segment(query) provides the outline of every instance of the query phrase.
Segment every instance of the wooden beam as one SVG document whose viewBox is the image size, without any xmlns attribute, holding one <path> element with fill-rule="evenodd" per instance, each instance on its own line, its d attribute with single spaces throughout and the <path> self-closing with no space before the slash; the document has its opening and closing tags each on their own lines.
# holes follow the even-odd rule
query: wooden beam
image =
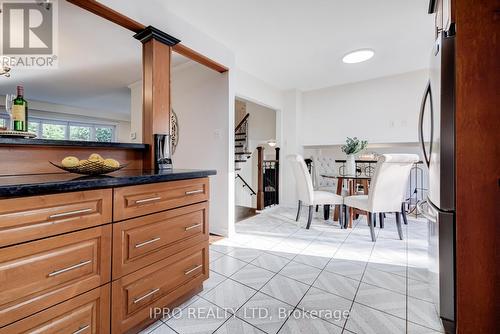
<svg viewBox="0 0 500 334">
<path fill-rule="evenodd" d="M 143 44 L 143 144 L 149 144 L 149 148 L 144 157 L 143 165 L 144 169 L 154 169 L 154 134 L 170 134 L 170 111 L 171 107 L 170 90 L 171 46 L 152 38 Z"/>
<path fill-rule="evenodd" d="M 105 19 L 117 24 L 136 33 L 139 33 L 144 30 L 146 26 L 112 9 L 94 0 L 66 0 L 69 2 Z M 179 43 L 173 47 L 174 51 L 192 60 L 210 68 L 220 73 L 228 72 L 228 68 L 216 62 L 194 50 L 186 46 Z"/>
<path fill-rule="evenodd" d="M 100 3 L 95 0 L 66 0 L 69 2 L 105 19 L 121 26 L 136 33 L 137 33 L 145 29 L 144 25 L 104 5 Z"/>
<path fill-rule="evenodd" d="M 218 63 L 190 48 L 184 45 L 179 43 L 173 47 L 173 51 L 174 51 L 192 60 L 212 69 L 220 73 L 224 73 L 228 71 L 228 68 Z"/>
<path fill-rule="evenodd" d="M 500 102 L 499 88 L 500 84 L 499 68 L 500 40 L 497 35 L 500 30 L 500 0 L 456 0 L 454 5 L 457 30 L 456 41 L 456 273 L 457 333 L 494 333 L 498 331 L 500 310 L 499 296 L 500 266 L 499 238 L 500 234 L 500 189 L 499 136 L 500 120 L 498 109 Z"/>
</svg>

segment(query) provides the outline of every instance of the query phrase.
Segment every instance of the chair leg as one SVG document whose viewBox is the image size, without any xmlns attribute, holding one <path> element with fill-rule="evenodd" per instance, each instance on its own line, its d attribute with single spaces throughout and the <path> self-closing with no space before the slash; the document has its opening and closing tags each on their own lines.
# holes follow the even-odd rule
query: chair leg
<svg viewBox="0 0 500 334">
<path fill-rule="evenodd" d="M 370 231 L 372 242 L 374 242 L 376 241 L 375 237 L 375 233 L 373 224 L 372 219 L 373 221 L 374 215 L 372 213 L 368 213 L 367 216 L 368 223 L 370 230 Z"/>
<path fill-rule="evenodd" d="M 298 208 L 297 212 L 296 221 L 298 221 L 300 217 L 301 209 L 302 205 L 302 201 L 300 199 L 298 202 Z"/>
<path fill-rule="evenodd" d="M 401 208 L 401 212 L 405 226 L 406 225 L 408 224 L 406 212 L 405 207 L 405 203 L 402 203 Z"/>
<path fill-rule="evenodd" d="M 343 209 L 343 226 L 341 226 L 342 228 L 347 229 L 347 227 L 349 220 L 349 216 L 350 212 L 349 208 L 345 205 L 342 205 Z"/>
<path fill-rule="evenodd" d="M 339 224 L 342 230 L 343 224 L 344 206 L 342 205 L 337 206 L 339 207 L 339 217 L 338 215 Z"/>
<path fill-rule="evenodd" d="M 379 217 L 380 227 L 382 230 L 384 227 L 384 222 L 385 214 L 383 213 L 379 213 Z"/>
<path fill-rule="evenodd" d="M 310 205 L 309 208 L 308 220 L 307 224 L 306 229 L 309 229 L 312 221 L 313 215 L 314 206 L 312 205 Z"/>
<path fill-rule="evenodd" d="M 330 205 L 323 205 L 324 213 L 324 220 L 328 220 L 330 215 Z"/>
<path fill-rule="evenodd" d="M 316 209 L 315 209 L 317 213 L 319 210 L 319 205 L 316 205 Z"/>
<path fill-rule="evenodd" d="M 403 234 L 401 224 L 401 217 L 399 212 L 397 212 L 396 214 L 395 212 L 396 218 L 396 222 L 399 236 L 400 240 L 403 240 Z"/>
<path fill-rule="evenodd" d="M 373 214 L 372 217 L 374 219 L 372 219 L 374 227 L 378 227 L 377 226 L 376 214 Z"/>
</svg>

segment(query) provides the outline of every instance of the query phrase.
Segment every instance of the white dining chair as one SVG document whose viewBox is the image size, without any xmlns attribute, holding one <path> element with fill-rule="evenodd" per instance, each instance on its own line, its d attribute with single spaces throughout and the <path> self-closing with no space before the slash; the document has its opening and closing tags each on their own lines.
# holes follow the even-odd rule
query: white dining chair
<svg viewBox="0 0 500 334">
<path fill-rule="evenodd" d="M 339 205 L 341 212 L 339 216 L 339 221 L 341 228 L 343 225 L 342 217 L 343 217 L 342 209 L 343 203 L 343 197 L 332 192 L 324 191 L 314 190 L 311 176 L 309 172 L 302 156 L 294 154 L 295 155 L 288 155 L 287 159 L 290 163 L 295 177 L 297 190 L 298 202 L 298 209 L 296 219 L 298 222 L 300 215 L 302 205 L 307 205 L 309 208 L 308 220 L 306 228 L 309 229 L 312 221 L 312 217 L 315 205 Z"/>
<path fill-rule="evenodd" d="M 384 213 L 395 213 L 398 232 L 400 240 L 404 239 L 401 226 L 401 218 L 400 213 L 406 192 L 407 184 L 413 164 L 419 161 L 419 157 L 414 154 L 384 154 L 379 159 L 375 168 L 375 172 L 370 184 L 368 195 L 357 195 L 344 197 L 345 210 L 349 212 L 348 208 L 355 208 L 367 212 L 367 218 L 372 241 L 375 241 L 375 230 L 374 232 L 375 216 L 378 213 L 382 217 Z"/>
</svg>

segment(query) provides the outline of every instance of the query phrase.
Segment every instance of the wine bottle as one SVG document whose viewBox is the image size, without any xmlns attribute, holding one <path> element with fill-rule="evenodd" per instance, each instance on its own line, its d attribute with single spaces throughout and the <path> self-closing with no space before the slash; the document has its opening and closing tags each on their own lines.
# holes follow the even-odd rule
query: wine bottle
<svg viewBox="0 0 500 334">
<path fill-rule="evenodd" d="M 22 86 L 17 86 L 17 97 L 14 99 L 12 109 L 13 126 L 15 131 L 19 131 L 28 132 L 28 106 L 27 102 L 24 98 L 24 90 Z"/>
</svg>

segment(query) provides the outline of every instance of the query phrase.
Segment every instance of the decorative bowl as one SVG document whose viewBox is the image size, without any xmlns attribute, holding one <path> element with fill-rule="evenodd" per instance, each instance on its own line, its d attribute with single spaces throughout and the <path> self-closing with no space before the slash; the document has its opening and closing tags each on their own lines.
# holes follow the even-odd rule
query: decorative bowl
<svg viewBox="0 0 500 334">
<path fill-rule="evenodd" d="M 65 171 L 78 174 L 87 175 L 93 175 L 91 176 L 101 175 L 117 171 L 127 166 L 127 164 L 120 165 L 119 167 L 113 167 L 107 166 L 101 161 L 87 161 L 84 163 L 74 167 L 66 167 L 56 163 L 48 161 L 53 165 Z"/>
</svg>

